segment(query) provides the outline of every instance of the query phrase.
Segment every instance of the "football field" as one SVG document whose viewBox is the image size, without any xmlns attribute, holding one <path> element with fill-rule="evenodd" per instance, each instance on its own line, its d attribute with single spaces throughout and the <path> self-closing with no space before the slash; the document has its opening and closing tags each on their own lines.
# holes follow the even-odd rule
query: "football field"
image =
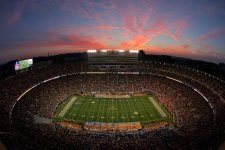
<svg viewBox="0 0 225 150">
<path fill-rule="evenodd" d="M 172 118 L 168 110 L 160 103 L 152 97 L 147 96 L 143 96 L 126 98 L 97 98 L 93 96 L 72 96 L 68 98 L 62 103 L 58 106 L 55 112 L 54 116 L 56 120 L 69 120 L 81 122 L 103 122 L 107 123 L 138 122 L 149 122 L 166 121 L 171 122 Z"/>
</svg>

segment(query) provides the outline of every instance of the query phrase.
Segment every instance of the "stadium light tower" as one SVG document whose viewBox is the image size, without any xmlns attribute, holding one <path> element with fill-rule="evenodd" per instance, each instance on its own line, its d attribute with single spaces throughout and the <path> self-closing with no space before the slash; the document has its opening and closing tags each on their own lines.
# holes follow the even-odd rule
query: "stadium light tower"
<svg viewBox="0 0 225 150">
<path fill-rule="evenodd" d="M 129 50 L 130 53 L 139 53 L 139 50 Z"/>
<path fill-rule="evenodd" d="M 120 49 L 117 51 L 121 53 L 125 52 L 125 50 Z"/>
<path fill-rule="evenodd" d="M 101 52 L 106 53 L 107 51 L 107 49 L 102 49 Z"/>
<path fill-rule="evenodd" d="M 87 53 L 96 53 L 98 51 L 96 50 L 87 50 Z"/>
</svg>

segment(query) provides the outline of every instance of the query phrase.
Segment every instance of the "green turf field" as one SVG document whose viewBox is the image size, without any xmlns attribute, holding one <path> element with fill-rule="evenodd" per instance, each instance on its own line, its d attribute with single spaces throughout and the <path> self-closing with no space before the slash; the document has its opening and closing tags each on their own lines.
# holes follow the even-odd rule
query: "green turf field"
<svg viewBox="0 0 225 150">
<path fill-rule="evenodd" d="M 88 96 L 71 96 L 58 106 L 55 112 L 55 120 L 62 120 L 67 119 L 82 122 L 108 122 L 112 123 L 125 122 L 150 122 L 163 121 L 167 121 L 171 122 L 171 116 L 164 106 L 157 101 L 151 97 L 145 96 L 138 97 L 122 98 L 99 98 Z"/>
</svg>

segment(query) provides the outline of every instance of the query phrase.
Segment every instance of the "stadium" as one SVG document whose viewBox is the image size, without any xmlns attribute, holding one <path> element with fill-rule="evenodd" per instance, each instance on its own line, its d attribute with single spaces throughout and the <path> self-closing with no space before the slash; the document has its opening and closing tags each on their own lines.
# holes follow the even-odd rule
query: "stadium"
<svg viewBox="0 0 225 150">
<path fill-rule="evenodd" d="M 38 62 L 34 59 L 23 60 L 14 62 L 17 73 L 1 81 L 0 88 L 0 108 L 2 136 L 2 142 L 10 149 L 128 149 L 216 149 L 224 140 L 225 110 L 225 81 L 215 76 L 200 70 L 176 64 L 144 59 L 140 56 L 143 51 L 136 50 L 108 49 L 94 50 L 88 50 L 83 54 L 85 58 L 84 61 L 71 61 L 71 59 L 64 59 L 70 61 L 56 61 L 57 63 L 46 61 Z"/>
</svg>

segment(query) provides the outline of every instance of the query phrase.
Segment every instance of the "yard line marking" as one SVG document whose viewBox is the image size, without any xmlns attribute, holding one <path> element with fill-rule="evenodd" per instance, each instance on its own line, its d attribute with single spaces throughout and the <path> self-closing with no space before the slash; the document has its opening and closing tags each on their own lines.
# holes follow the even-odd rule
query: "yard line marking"
<svg viewBox="0 0 225 150">
<path fill-rule="evenodd" d="M 130 106 L 130 104 L 132 102 L 132 99 L 128 102 L 128 106 L 129 106 L 130 113 L 134 112 L 132 110 Z M 134 118 L 131 117 L 132 118 L 132 122 L 134 122 L 134 120 L 133 120 Z M 132 114 L 131 115 L 132 115 Z"/>
<path fill-rule="evenodd" d="M 150 106 L 150 108 L 145 106 L 149 105 L 148 104 L 148 100 L 147 102 L 146 99 L 142 99 L 142 103 L 141 101 L 142 106 L 144 109 L 145 113 L 147 116 L 146 115 L 147 118 L 145 119 L 149 119 L 149 110 L 150 112 L 152 108 Z"/>
<path fill-rule="evenodd" d="M 101 105 L 102 101 L 98 99 L 99 101 L 98 108 L 97 111 L 98 109 L 96 120 L 97 122 L 99 118 L 99 110 L 101 109 L 99 109 Z"/>
<path fill-rule="evenodd" d="M 154 99 L 149 97 L 149 99 L 155 107 L 160 114 L 162 118 L 163 117 L 164 118 L 168 116 L 166 114 L 159 105 Z"/>
<path fill-rule="evenodd" d="M 87 106 L 86 105 L 85 112 L 83 112 L 87 115 L 86 119 L 88 119 L 91 111 L 92 110 L 91 107 L 93 106 L 91 102 L 89 102 L 94 100 L 90 99 L 88 102 Z M 86 111 L 87 107 L 88 109 L 89 108 L 87 113 Z M 89 106 L 90 104 L 90 108 Z"/>
<path fill-rule="evenodd" d="M 126 110 L 125 108 L 128 120 L 129 123 L 129 116 L 127 110 L 127 103 L 129 103 L 129 101 L 127 99 L 126 102 L 124 98 L 124 100 L 126 104 L 125 106 Z"/>
<path fill-rule="evenodd" d="M 117 114 L 117 122 L 119 122 L 118 118 L 120 117 L 118 117 L 119 115 L 118 116 L 119 110 L 118 101 L 116 101 L 116 105 L 118 109 L 116 110 Z M 120 99 L 119 101 L 121 101 Z"/>
<path fill-rule="evenodd" d="M 79 97 L 77 97 L 77 101 L 75 102 L 73 106 L 77 107 L 75 111 L 74 110 L 75 118 L 74 118 L 74 114 L 73 117 L 74 120 L 76 118 L 77 118 L 78 115 L 77 115 L 79 108 L 75 105 L 77 105 L 78 102 L 79 104 Z"/>
<path fill-rule="evenodd" d="M 112 111 L 112 117 L 110 118 L 114 118 L 113 113 L 113 109 Z M 114 103 L 113 105 L 114 101 L 112 101 L 112 107 L 114 107 Z"/>
<path fill-rule="evenodd" d="M 67 112 L 74 102 L 75 101 L 77 97 L 73 97 L 67 104 L 60 113 L 59 116 L 62 117 L 64 116 L 66 112 Z"/>
<path fill-rule="evenodd" d="M 105 107 L 105 102 L 107 102 L 109 101 L 104 101 L 103 110 L 103 116 L 105 116 L 105 109 L 106 105 Z M 106 116 L 108 119 L 107 113 Z M 104 119 L 103 117 L 102 119 Z M 107 103 L 107 104 L 108 104 L 109 103 Z M 102 121 L 103 123 L 103 120 Z"/>
<path fill-rule="evenodd" d="M 84 114 L 86 112 L 84 111 L 87 106 L 86 103 L 87 103 L 85 97 L 83 100 L 82 98 L 82 102 L 83 106 L 82 104 L 82 109 L 80 110 L 78 118 L 80 115 L 82 119 L 80 120 L 83 120 L 83 118 L 81 114 Z M 84 107 L 84 108 L 83 109 L 83 107 Z"/>
<path fill-rule="evenodd" d="M 107 106 L 107 110 L 106 115 L 107 121 L 108 123 L 109 113 L 109 101 L 108 99 Z"/>
<path fill-rule="evenodd" d="M 120 105 L 121 107 L 122 116 L 124 116 L 124 112 L 123 109 L 124 111 L 123 104 L 124 106 L 123 102 L 125 101 L 121 101 Z M 124 123 L 124 118 L 122 118 L 123 120 Z"/>
<path fill-rule="evenodd" d="M 86 98 L 81 98 L 80 100 L 82 101 L 81 105 L 82 103 L 82 106 L 78 108 L 81 108 L 79 109 L 77 118 L 78 120 L 82 120 L 82 118 L 79 119 L 80 115 L 81 114 L 82 114 L 87 102 L 86 103 Z"/>
<path fill-rule="evenodd" d="M 129 101 L 127 99 L 126 102 L 124 98 L 124 100 L 126 104 L 125 106 L 126 110 L 125 108 L 128 120 L 127 120 L 129 123 L 129 116 L 127 110 L 127 103 L 129 103 Z"/>
<path fill-rule="evenodd" d="M 138 106 L 134 108 L 136 109 L 137 108 L 139 113 L 142 113 L 141 109 L 139 109 L 139 105 L 140 103 L 138 99 L 135 101 L 138 101 L 139 104 L 135 103 L 134 102 L 135 106 Z M 138 119 L 138 122 L 141 122 L 141 119 L 143 120 L 144 119 L 139 117 L 139 115 L 137 115 Z M 136 111 L 136 110 L 135 109 L 135 111 Z"/>
<path fill-rule="evenodd" d="M 148 116 L 143 116 L 147 118 L 144 120 L 150 120 L 150 116 L 152 108 L 153 107 L 149 107 L 148 105 L 148 103 L 149 105 L 148 100 L 146 96 L 144 100 L 143 98 L 142 105 L 142 107 L 145 108 L 145 114 Z M 151 104 L 151 106 L 152 106 L 152 105 Z M 147 106 L 148 106 L 148 107 L 147 108 Z"/>
<path fill-rule="evenodd" d="M 98 108 L 97 110 L 99 103 L 98 99 L 95 99 L 96 103 L 94 106 L 95 107 L 91 107 L 92 111 L 92 116 L 95 115 L 94 117 L 90 117 L 93 119 L 90 121 L 94 122 L 95 119 L 96 121 L 96 117 L 95 116 L 99 115 L 97 114 L 98 112 Z"/>
<path fill-rule="evenodd" d="M 158 111 L 156 110 L 154 106 L 148 98 L 148 101 L 146 101 L 146 105 L 150 105 L 152 109 L 149 109 L 150 116 L 150 120 L 154 118 L 152 117 L 155 117 L 155 113 L 157 113 L 158 116 Z"/>
</svg>

